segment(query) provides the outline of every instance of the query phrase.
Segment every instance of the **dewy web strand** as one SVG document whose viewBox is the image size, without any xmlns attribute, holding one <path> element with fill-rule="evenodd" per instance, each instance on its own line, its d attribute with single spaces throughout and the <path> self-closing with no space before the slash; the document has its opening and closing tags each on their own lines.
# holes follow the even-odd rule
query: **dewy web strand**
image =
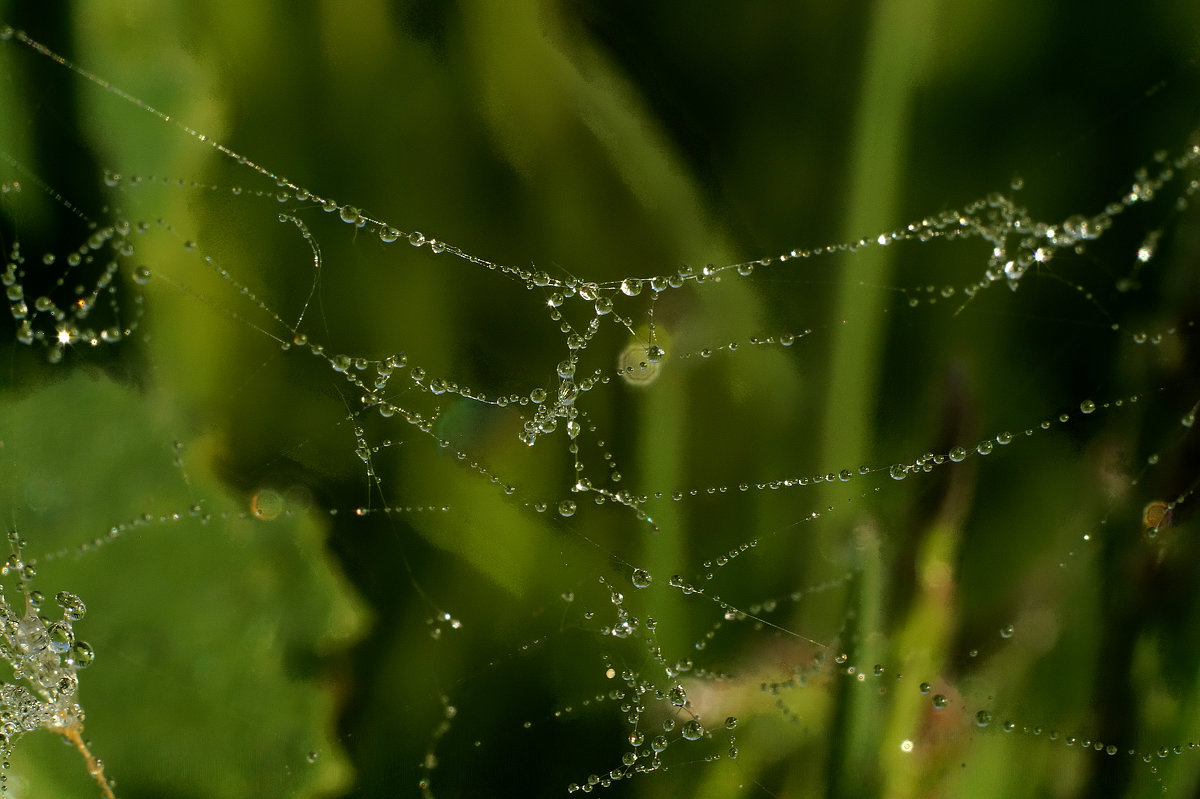
<svg viewBox="0 0 1200 799">
<path fill-rule="evenodd" d="M 602 280 L 497 263 L 317 193 L 270 170 L 9 27 L 0 40 L 16 42 L 145 113 L 147 122 L 180 131 L 271 186 L 260 190 L 132 173 L 113 163 L 100 181 L 113 203 L 153 187 L 264 215 L 257 236 L 278 224 L 303 248 L 280 275 L 261 276 L 209 237 L 184 235 L 168 220 L 137 222 L 119 208 L 86 209 L 9 154 L 1 210 L 20 207 L 23 180 L 88 229 L 70 248 L 41 251 L 10 230 L 4 280 L 17 341 L 71 367 L 101 343 L 151 345 L 171 327 L 147 308 L 157 283 L 230 326 L 230 347 L 268 344 L 251 368 L 231 357 L 228 404 L 282 430 L 282 443 L 237 484 L 238 510 L 207 500 L 165 508 L 153 502 L 41 550 L 43 564 L 98 563 L 115 549 L 130 564 L 162 539 L 263 532 L 280 523 L 315 517 L 347 539 L 368 538 L 385 577 L 416 596 L 422 640 L 385 637 L 411 613 L 383 604 L 380 639 L 355 657 L 389 663 L 379 682 L 422 685 L 390 722 L 430 731 L 408 768 L 409 787 L 431 797 L 511 745 L 536 754 L 563 792 L 638 790 L 729 790 L 729 780 L 762 796 L 787 793 L 773 781 L 777 758 L 819 760 L 829 730 L 844 729 L 898 785 L 919 762 L 948 762 L 956 773 L 1050 747 L 1065 774 L 1072 754 L 1144 765 L 1155 786 L 1189 785 L 1195 741 L 1186 721 L 1123 720 L 1128 733 L 1091 711 L 1050 669 L 1096 603 L 1091 584 L 1186 585 L 1194 467 L 1187 467 L 1197 400 L 1183 373 L 1196 338 L 1193 320 L 1146 312 L 1131 301 L 1173 254 L 1173 231 L 1192 210 L 1200 146 L 1156 154 L 1109 203 L 1047 222 L 1022 207 L 1018 186 L 869 237 L 753 259 L 672 269 L 631 264 Z M 445 254 L 499 275 L 529 301 L 487 308 L 512 326 L 540 324 L 529 352 L 406 338 L 363 301 L 373 335 L 355 338 L 331 307 L 355 277 L 339 263 L 339 238 L 380 263 Z M 830 278 L 889 297 L 892 324 L 934 330 L 913 356 L 898 346 L 873 453 L 842 452 L 837 463 L 812 464 L 810 394 L 822 390 L 821 350 L 840 335 L 880 320 L 839 320 L 795 300 Z M 1084 346 L 1138 360 L 1130 386 L 1085 372 L 1078 383 L 1009 409 L 982 376 L 982 400 L 956 388 L 966 365 L 913 400 L 908 379 L 923 359 L 966 344 L 945 339 L 988 315 L 1029 319 L 1035 344 L 1051 350 L 1062 330 L 1077 326 Z M 947 276 L 927 266 L 908 287 L 853 284 L 855 258 L 962 241 L 983 251 Z M 193 485 L 188 475 L 244 454 L 220 423 L 208 422 L 148 493 Z M 83 718 L 58 695 L 7 690 L 5 706 L 45 727 L 54 713 Z M 1008 507 L 1010 485 L 1039 493 L 1045 467 L 1078 470 L 1079 491 Z M 1099 639 L 1119 651 L 1138 651 L 1128 673 L 1154 673 L 1153 644 Z M 1065 289 L 1087 317 L 1040 304 L 1048 285 Z M 282 399 L 259 389 L 293 368 L 300 375 Z M 166 239 L 171 254 L 145 264 L 143 242 Z M 446 315 L 469 312 L 468 288 L 455 286 Z M 141 375 L 146 385 L 171 382 L 161 358 Z M 1185 594 L 1162 598 L 1145 590 L 1151 611 L 1188 602 Z M 315 771 L 331 758 L 307 745 L 297 751 Z M 1002 548 L 1014 551 L 1028 571 L 1004 573 Z M 80 738 L 88 769 L 106 794 L 112 790 Z M 757 292 L 758 305 L 738 306 L 731 286 Z M 551 697 L 531 685 L 548 675 L 561 682 Z M 50 274 L 58 281 L 35 297 L 25 289 Z M 1050 363 L 1062 370 L 1086 359 L 1071 352 Z M 1088 624 L 1119 626 L 1120 608 Z M 199 273 L 216 276 L 215 288 L 194 287 Z M 1033 388 L 1054 384 L 1031 365 Z M 475 318 L 451 322 L 469 338 Z M 974 605 L 959 600 L 982 583 Z M 1150 222 L 1134 216 L 1167 206 Z M 1094 256 L 1115 240 L 1123 250 Z"/>
</svg>

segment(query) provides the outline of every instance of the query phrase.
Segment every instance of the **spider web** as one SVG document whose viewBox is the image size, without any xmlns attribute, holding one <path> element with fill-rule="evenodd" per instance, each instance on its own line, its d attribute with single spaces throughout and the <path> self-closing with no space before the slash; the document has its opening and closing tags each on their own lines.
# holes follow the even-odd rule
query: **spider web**
<svg viewBox="0 0 1200 799">
<path fill-rule="evenodd" d="M 529 19 L 476 9 L 400 19 L 336 16 L 337 30 L 296 46 L 327 53 L 331 74 L 300 94 L 284 88 L 299 66 L 278 46 L 240 50 L 226 73 L 205 71 L 222 51 L 196 56 L 102 16 L 79 18 L 74 61 L 13 29 L 2 33 L 6 75 L 3 202 L 7 297 L 13 324 L 9 417 L 63 433 L 50 448 L 6 426 L 7 509 L 55 586 L 113 606 L 110 624 L 154 630 L 162 646 L 91 635 L 98 659 L 125 665 L 80 686 L 94 748 L 121 790 L 276 795 L 546 795 L 573 792 L 789 795 L 816 790 L 832 794 L 1188 792 L 1196 785 L 1193 498 L 1195 386 L 1195 121 L 1178 108 L 1188 80 L 1133 76 L 1140 99 L 1019 179 L 968 148 L 968 126 L 930 141 L 952 110 L 914 114 L 910 143 L 895 131 L 888 41 L 864 44 L 862 102 L 832 107 L 856 123 L 848 144 L 799 126 L 820 153 L 853 163 L 845 176 L 808 154 L 775 169 L 790 117 L 751 90 L 737 123 L 697 130 L 704 106 L 646 124 L 705 84 L 701 65 L 676 93 L 648 80 L 656 68 L 685 71 L 691 62 L 664 38 L 650 58 L 609 19 Z M 296 682 L 303 698 L 273 695 L 258 721 L 263 739 L 303 701 L 315 731 L 282 741 L 275 782 L 207 782 L 202 745 L 144 722 L 124 729 L 110 719 L 170 699 L 180 731 L 197 712 L 169 690 L 138 698 L 139 678 L 196 639 L 250 686 Z M 163 618 L 132 616 L 129 584 L 184 580 L 189 558 L 244 564 L 212 607 L 236 605 L 264 571 L 239 547 L 277 521 L 289 524 L 258 557 L 270 564 L 302 542 L 275 575 L 285 599 L 211 630 L 162 600 Z M 285 635 L 249 664 L 236 640 L 273 613 L 289 628 L 316 627 L 299 665 Z M 134 764 L 166 738 L 181 765 L 169 784 Z M 914 51 L 930 92 L 954 93 L 934 76 L 964 55 Z M 128 493 L 96 478 L 107 447 L 132 465 Z M 28 784 L 75 765 L 44 752 Z M 157 88 L 138 74 L 158 57 L 173 65 Z M 722 34 L 755 42 L 765 33 L 745 19 Z M 291 20 L 278 35 L 319 36 L 311 21 Z M 733 80 L 712 84 L 715 107 L 745 85 Z M 351 107 L 379 111 L 340 135 Z M 232 44 L 258 30 L 225 18 Z M 939 177 L 948 164 L 973 168 L 958 184 Z M 47 159 L 46 146 L 72 148 L 70 165 Z M 727 160 L 701 156 L 705 129 Z M 69 526 L 64 495 L 88 518 Z M 184 669 L 205 693 L 223 684 Z M 180 540 L 195 552 L 166 569 Z"/>
</svg>

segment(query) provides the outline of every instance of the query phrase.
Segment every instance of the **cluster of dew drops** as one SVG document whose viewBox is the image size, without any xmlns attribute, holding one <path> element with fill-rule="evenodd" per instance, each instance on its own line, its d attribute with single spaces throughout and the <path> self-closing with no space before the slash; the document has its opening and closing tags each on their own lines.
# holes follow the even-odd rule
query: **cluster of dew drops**
<svg viewBox="0 0 1200 799">
<path fill-rule="evenodd" d="M 46 600 L 41 592 L 31 588 L 29 583 L 36 575 L 36 567 L 21 555 L 24 542 L 15 530 L 8 535 L 12 553 L 0 568 L 1 576 L 17 575 L 16 589 L 24 607 L 18 611 L 0 583 L 0 655 L 12 667 L 13 681 L 0 684 L 0 757 L 7 758 L 18 738 L 24 734 L 43 728 L 62 733 L 81 726 L 85 714 L 77 701 L 79 681 L 77 672 L 93 663 L 94 653 L 90 644 L 76 638 L 74 625 L 86 616 L 86 606 L 78 596 L 68 591 L 58 591 L 54 599 L 62 617 L 52 620 L 42 613 Z M 0 773 L 0 790 L 5 790 L 4 775 Z"/>
</svg>

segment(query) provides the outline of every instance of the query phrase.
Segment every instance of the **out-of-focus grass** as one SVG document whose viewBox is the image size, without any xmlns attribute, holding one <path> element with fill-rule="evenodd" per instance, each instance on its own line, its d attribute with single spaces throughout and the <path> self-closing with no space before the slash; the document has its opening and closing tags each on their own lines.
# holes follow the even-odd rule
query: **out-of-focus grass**
<svg viewBox="0 0 1200 799">
<path fill-rule="evenodd" d="M 596 577 L 614 578 L 610 550 L 656 574 L 642 608 L 659 620 L 663 651 L 735 673 L 718 687 L 740 715 L 738 762 L 694 763 L 673 744 L 671 770 L 607 789 L 613 793 L 724 795 L 755 782 L 777 795 L 1142 795 L 1160 787 L 1148 768 L 1001 728 L 1004 719 L 1149 750 L 1190 740 L 1180 709 L 1195 701 L 1190 595 L 1152 590 L 1186 582 L 1178 554 L 1149 557 L 1140 546 L 1127 470 L 1108 467 L 1148 448 L 1137 412 L 1037 437 L 950 470 L 945 480 L 915 478 L 864 499 L 851 489 L 650 503 L 659 536 L 601 508 L 585 508 L 568 522 L 524 511 L 477 474 L 369 417 L 367 436 L 398 439 L 374 461 L 395 501 L 451 506 L 452 512 L 345 521 L 353 507 L 380 503 L 353 456 L 353 399 L 331 388 L 327 364 L 286 353 L 231 313 L 253 313 L 199 258 L 210 253 L 291 322 L 312 285 L 311 253 L 271 206 L 167 186 L 117 194 L 126 213 L 179 226 L 138 250 L 154 265 L 146 329 L 129 371 L 169 395 L 181 421 L 206 433 L 213 469 L 242 489 L 294 471 L 314 486 L 321 507 L 339 508 L 331 544 L 374 609 L 375 629 L 347 658 L 341 740 L 357 770 L 354 795 L 391 795 L 413 788 L 431 740 L 440 740 L 434 793 L 511 790 L 483 774 L 507 767 L 522 778 L 521 795 L 550 793 L 616 764 L 625 730 L 601 713 L 556 728 L 552 712 L 608 688 L 598 656 L 607 644 L 556 598 L 574 592 L 595 611 Z M 432 4 L 293 7 L 286 4 L 88 5 L 55 43 L 118 86 L 308 187 L 493 260 L 598 280 L 647 275 L 869 236 L 1026 178 L 1024 200 L 1054 214 L 1099 211 L 1157 147 L 1178 149 L 1190 125 L 1194 10 L 1180 5 L 1104 18 L 1077 4 L 879 4 L 841 9 Z M 813 329 L 788 353 L 745 347 L 700 363 L 668 358 L 655 385 L 600 394 L 591 412 L 635 490 L 680 490 L 887 464 L 1028 425 L 1082 400 L 1155 388 L 1188 359 L 1134 355 L 1113 343 L 1102 306 L 1111 303 L 1144 324 L 1173 324 L 1168 287 L 1133 300 L 1110 293 L 1089 305 L 1067 283 L 1110 289 L 1138 243 L 1114 234 L 1115 243 L 1029 281 L 1013 296 L 996 289 L 952 317 L 946 303 L 909 310 L 897 291 L 977 280 L 986 248 L 939 243 L 803 261 L 697 291 L 666 292 L 654 314 L 671 356 L 756 335 Z M 381 357 L 401 348 L 428 370 L 497 392 L 540 386 L 564 353 L 560 333 L 524 291 L 490 273 L 394 250 L 311 216 L 326 261 L 304 328 L 334 351 Z M 133 173 L 252 185 L 254 175 L 92 86 L 51 100 L 80 109 L 80 136 L 101 165 Z M 750 538 L 761 547 L 719 575 L 721 595 L 745 604 L 852 573 L 844 584 L 776 619 L 797 636 L 747 635 L 733 652 L 687 650 L 721 614 L 716 605 L 666 589 L 668 577 Z M 508 416 L 445 400 L 436 430 L 536 497 L 566 496 L 572 464 L 525 453 Z M 758 689 L 819 652 L 807 638 L 830 645 L 814 685 L 775 697 Z M 1101 518 L 1121 529 L 1099 553 L 1056 565 Z M 426 620 L 445 606 L 466 625 L 433 646 Z M 843 651 L 859 670 L 885 669 L 865 686 L 829 665 Z M 443 691 L 460 713 L 445 740 L 434 738 Z M 1186 756 L 1163 764 L 1176 791 L 1195 778 Z M 23 115 L 37 110 L 13 81 L 0 96 Z M 952 704 L 936 714 L 915 686 L 926 680 Z M 152 567 L 149 543 L 132 543 L 125 564 Z M 1164 608 L 1178 603 L 1187 614 L 1172 632 Z M 810 524 L 803 517 L 836 502 L 840 510 Z M 203 249 L 184 255 L 178 240 L 195 236 Z M 974 713 L 988 707 L 994 722 L 978 729 Z M 615 354 L 624 334 L 601 341 Z"/>
</svg>

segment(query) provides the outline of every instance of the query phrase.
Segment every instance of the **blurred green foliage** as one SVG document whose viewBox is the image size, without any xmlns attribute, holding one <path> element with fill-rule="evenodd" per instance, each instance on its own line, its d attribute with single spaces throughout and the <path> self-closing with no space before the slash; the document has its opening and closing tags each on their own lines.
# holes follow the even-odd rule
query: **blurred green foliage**
<svg viewBox="0 0 1200 799">
<path fill-rule="evenodd" d="M 97 551 L 47 561 L 41 579 L 83 595 L 97 661 L 82 684 L 88 732 L 123 795 L 412 795 L 427 778 L 434 796 L 551 795 L 619 765 L 629 733 L 605 667 L 669 685 L 641 642 L 599 634 L 614 610 L 600 576 L 628 595 L 631 564 L 651 569 L 654 586 L 627 599 L 639 616 L 654 615 L 664 657 L 696 660 L 686 685 L 714 735 L 691 753 L 675 732 L 664 770 L 603 789 L 612 795 L 939 796 L 1135 796 L 1194 792 L 1198 774 L 1190 748 L 1197 684 L 1194 524 L 1185 502 L 1162 537 L 1146 538 L 1140 509 L 1193 487 L 1195 442 L 1177 422 L 1195 400 L 1195 212 L 1135 208 L 1087 251 L 958 307 L 989 255 L 980 242 L 905 245 L 775 265 L 748 278 L 664 293 L 654 305 L 655 332 L 670 354 L 741 341 L 739 352 L 667 362 L 653 386 L 598 389 L 586 405 L 597 434 L 579 439 L 591 474 L 605 474 L 594 440 L 601 437 L 632 491 L 667 493 L 871 467 L 870 480 L 647 504 L 657 535 L 610 502 L 564 520 L 525 503 L 568 498 L 575 474 L 560 431 L 531 450 L 517 440 L 518 412 L 408 389 L 397 401 L 436 408 L 431 437 L 367 411 L 325 361 L 287 344 L 292 322 L 329 352 L 381 359 L 403 349 L 412 363 L 492 395 L 553 389 L 564 340 L 540 293 L 490 270 L 380 240 L 320 212 L 295 211 L 318 241 L 323 265 L 280 214 L 295 206 L 248 195 L 279 188 L 141 109 L 8 42 L 0 50 L 0 146 L 85 214 L 147 220 L 154 229 L 137 250 L 152 270 L 142 333 L 113 352 L 75 348 L 60 368 L 7 344 L 3 425 L 5 508 L 37 553 L 69 549 L 143 514 L 188 517 L 140 525 Z M 870 237 L 1025 179 L 1018 199 L 1051 223 L 1119 199 L 1155 150 L 1182 152 L 1195 125 L 1197 7 L 1184 1 L 1103 14 L 1085 4 L 884 2 L 700 7 L 678 3 L 88 3 L 56 16 L 7 3 L 7 21 L 162 112 L 314 191 L 495 262 L 605 282 Z M 701 650 L 722 609 L 665 585 L 674 572 L 703 579 L 706 559 L 757 539 L 711 589 L 739 608 L 827 584 L 770 617 L 777 628 L 729 624 Z M 2 211 L 29 256 L 77 244 L 85 227 L 25 177 L 19 211 Z M 896 484 L 886 467 L 1013 430 L 1012 447 Z M 27 739 L 29 784 L 62 781 L 62 796 L 89 790 L 83 768 Z M 313 498 L 311 508 L 268 523 L 251 514 L 257 491 L 292 487 Z M 1162 227 L 1165 244 L 1135 291 L 1119 290 L 1145 233 Z M 629 334 L 603 324 L 586 366 L 610 372 Z M 1142 403 L 1081 418 L 1078 404 L 1137 394 Z M 1130 330 L 1184 330 L 1159 347 L 1130 345 Z M 105 191 L 101 170 L 144 176 L 142 187 Z M 748 337 L 797 333 L 790 349 L 747 346 Z M 1074 424 L 1023 436 L 1064 411 Z M 372 444 L 373 484 L 353 451 Z M 937 305 L 923 301 L 948 284 L 961 292 Z M 628 311 L 640 336 L 650 329 L 641 307 Z M 740 718 L 735 737 L 719 728 L 725 711 Z M 1094 741 L 1120 745 L 1118 757 L 1095 753 Z M 380 506 L 450 508 L 384 514 Z"/>
</svg>

